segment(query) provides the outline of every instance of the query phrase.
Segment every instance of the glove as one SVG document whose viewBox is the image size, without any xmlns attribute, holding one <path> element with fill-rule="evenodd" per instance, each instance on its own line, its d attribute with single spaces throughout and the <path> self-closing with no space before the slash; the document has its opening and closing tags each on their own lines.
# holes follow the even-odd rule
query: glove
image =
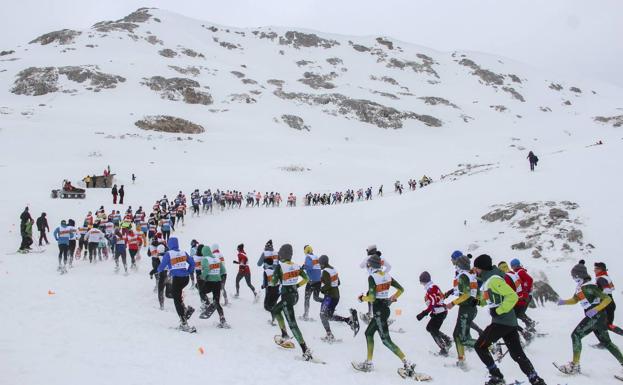
<svg viewBox="0 0 623 385">
<path fill-rule="evenodd" d="M 560 306 L 565 305 L 565 300 L 561 299 L 560 298 L 557 302 L 557 305 Z"/>
<path fill-rule="evenodd" d="M 153 273 L 151 272 L 149 273 L 150 279 L 153 279 Z"/>
<path fill-rule="evenodd" d="M 363 299 L 364 295 L 362 294 L 361 293 L 358 297 L 358 301 L 361 302 L 363 302 Z"/>
<path fill-rule="evenodd" d="M 496 312 L 496 310 L 498 308 L 490 308 L 490 314 L 492 317 L 496 317 L 500 315 Z"/>
<path fill-rule="evenodd" d="M 429 314 L 428 313 L 425 309 L 424 311 L 423 311 L 416 316 L 417 320 L 420 321 Z"/>
<path fill-rule="evenodd" d="M 587 311 L 586 311 L 585 315 L 590 318 L 592 318 L 599 312 L 594 308 Z"/>
<path fill-rule="evenodd" d="M 266 286 L 262 284 L 261 287 L 262 290 L 266 288 Z"/>
<path fill-rule="evenodd" d="M 237 261 L 231 261 L 235 264 L 239 264 L 239 262 Z"/>
</svg>

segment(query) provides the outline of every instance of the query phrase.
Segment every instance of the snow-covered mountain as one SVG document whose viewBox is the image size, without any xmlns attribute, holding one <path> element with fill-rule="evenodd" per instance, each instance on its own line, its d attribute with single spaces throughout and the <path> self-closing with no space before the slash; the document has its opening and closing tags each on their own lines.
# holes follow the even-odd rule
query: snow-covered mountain
<svg viewBox="0 0 623 385">
<path fill-rule="evenodd" d="M 580 258 L 608 263 L 615 283 L 620 281 L 619 230 L 623 224 L 620 175 L 623 90 L 614 86 L 559 78 L 502 58 L 471 52 L 440 52 L 384 37 L 345 37 L 287 28 L 236 29 L 198 21 L 158 9 L 141 9 L 118 21 L 102 22 L 85 31 L 60 30 L 33 39 L 30 43 L 0 52 L 0 176 L 7 184 L 0 198 L 0 240 L 10 252 L 19 243 L 18 214 L 27 204 L 35 214 L 46 210 L 53 228 L 63 218 L 82 219 L 88 210 L 111 206 L 109 190 L 88 190 L 85 201 L 51 200 L 48 193 L 64 179 L 78 180 L 111 165 L 118 184 L 125 184 L 127 204 L 148 207 L 163 194 L 209 188 L 306 193 L 385 185 L 385 198 L 338 206 L 232 210 L 190 219 L 176 233 L 185 247 L 193 238 L 220 243 L 234 278 L 234 246 L 244 241 L 253 263 L 267 239 L 295 244 L 295 259 L 301 261 L 303 245 L 311 243 L 319 254 L 328 254 L 340 274 L 342 298 L 338 314 L 350 307 L 365 308 L 354 299 L 366 286 L 364 271 L 358 268 L 366 246 L 375 242 L 393 264 L 392 274 L 407 290 L 397 306 L 395 325 L 408 331 L 393 338 L 439 384 L 451 383 L 459 374 L 466 385 L 481 384 L 486 372 L 474 353 L 468 353 L 469 373 L 442 366 L 453 361 L 428 355 L 434 342 L 414 316 L 424 308 L 417 276 L 426 269 L 445 290 L 453 277 L 448 255 L 455 249 L 492 255 L 496 261 L 519 257 L 535 276 L 548 282 L 565 298 L 574 288 L 567 271 Z M 272 338 L 276 331 L 265 323 L 266 314 L 243 287 L 241 299 L 225 310 L 232 331 L 215 330 L 211 322 L 195 320 L 200 333 L 191 337 L 166 328 L 176 323 L 171 303 L 160 313 L 147 273 L 151 264 L 143 258 L 138 273 L 127 277 L 113 275 L 111 261 L 93 266 L 80 260 L 68 275 L 57 276 L 55 249 L 51 246 L 43 255 L 0 255 L 0 292 L 0 307 L 8 310 L 0 337 L 0 371 L 13 383 L 157 384 L 209 378 L 223 384 L 326 381 L 332 383 L 400 383 L 394 371 L 399 362 L 378 342 L 376 349 L 376 372 L 367 375 L 353 374 L 348 361 L 363 359 L 366 345 L 361 334 L 351 342 L 348 329 L 333 326 L 345 343 L 325 346 L 318 339 L 324 333 L 319 323 L 304 323 L 301 328 L 312 349 L 330 363 L 322 368 L 291 360 L 293 353 L 276 350 Z M 548 384 L 615 383 L 610 373 L 619 367 L 607 352 L 584 349 L 583 377 L 564 378 L 548 363 L 571 358 L 569 334 L 580 318 L 580 310 L 548 306 L 529 311 L 549 336 L 531 343 L 526 352 Z M 400 195 L 391 193 L 392 182 L 432 175 L 433 185 Z M 501 366 L 508 378 L 524 379 L 515 364 L 507 358 Z M 541 160 L 534 174 L 529 171 L 526 154 L 533 149 Z M 198 308 L 197 293 L 186 289 L 187 302 Z M 442 327 L 449 335 L 455 323 L 453 313 Z M 253 268 L 253 282 L 259 287 L 261 270 Z M 477 322 L 485 326 L 489 316 L 482 310 Z"/>
</svg>

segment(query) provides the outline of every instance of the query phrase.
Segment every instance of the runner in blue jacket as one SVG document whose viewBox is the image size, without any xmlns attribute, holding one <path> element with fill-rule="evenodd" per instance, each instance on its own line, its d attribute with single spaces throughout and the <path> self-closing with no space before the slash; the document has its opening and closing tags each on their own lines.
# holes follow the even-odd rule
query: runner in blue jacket
<svg viewBox="0 0 623 385">
<path fill-rule="evenodd" d="M 172 277 L 172 294 L 177 313 L 180 318 L 181 328 L 187 329 L 187 321 L 191 316 L 195 309 L 190 306 L 186 307 L 183 302 L 182 293 L 183 289 L 188 285 L 190 278 L 194 271 L 195 267 L 194 259 L 185 252 L 179 249 L 179 242 L 177 237 L 170 237 L 167 243 L 169 250 L 163 256 L 157 271 L 159 273 L 168 268 L 169 273 Z"/>
</svg>

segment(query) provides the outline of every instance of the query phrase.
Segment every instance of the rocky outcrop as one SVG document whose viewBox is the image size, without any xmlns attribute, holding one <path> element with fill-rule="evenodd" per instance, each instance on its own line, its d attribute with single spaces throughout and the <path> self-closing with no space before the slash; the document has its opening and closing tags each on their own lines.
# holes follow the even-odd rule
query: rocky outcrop
<svg viewBox="0 0 623 385">
<path fill-rule="evenodd" d="M 161 56 L 169 58 L 172 58 L 177 56 L 177 52 L 171 49 L 167 48 L 163 49 L 158 52 Z"/>
<path fill-rule="evenodd" d="M 426 104 L 431 105 L 443 105 L 451 107 L 456 109 L 460 109 L 459 108 L 458 106 L 443 98 L 439 97 L 420 97 L 417 99 L 423 100 Z"/>
<path fill-rule="evenodd" d="M 569 89 L 571 92 L 578 93 L 578 94 L 582 93 L 581 89 L 577 87 L 570 87 Z"/>
<path fill-rule="evenodd" d="M 282 87 L 285 85 L 285 81 L 284 80 L 274 79 L 270 79 L 266 81 L 268 82 L 267 83 L 281 88 Z"/>
<path fill-rule="evenodd" d="M 297 66 L 300 67 L 305 66 L 309 64 L 313 64 L 314 62 L 312 61 L 304 60 L 300 60 L 296 62 Z"/>
<path fill-rule="evenodd" d="M 532 295 L 536 304 L 540 304 L 542 306 L 547 302 L 551 302 L 555 303 L 561 298 L 552 287 L 547 282 L 539 280 L 535 280 L 533 283 L 533 291 Z"/>
<path fill-rule="evenodd" d="M 382 37 L 375 38 L 377 39 L 375 40 L 380 44 L 387 47 L 388 49 L 393 50 L 394 47 L 392 42 L 389 40 Z"/>
<path fill-rule="evenodd" d="M 202 126 L 191 122 L 187 120 L 176 117 L 164 115 L 158 115 L 156 116 L 147 116 L 143 119 L 135 122 L 136 126 L 144 130 L 148 130 L 162 132 L 173 133 L 196 134 L 202 133 L 206 130 Z"/>
<path fill-rule="evenodd" d="M 352 47 L 354 49 L 359 52 L 370 52 L 371 50 L 371 48 L 362 45 L 356 44 L 355 44 L 351 41 L 349 41 L 349 43 Z"/>
<path fill-rule="evenodd" d="M 340 45 L 338 41 L 321 38 L 314 34 L 309 34 L 296 31 L 289 31 L 285 33 L 285 35 L 279 37 L 279 44 L 284 45 L 289 45 L 297 49 L 304 47 L 315 47 L 328 49 L 334 46 Z"/>
<path fill-rule="evenodd" d="M 510 233 L 509 245 L 512 250 L 523 251 L 531 251 L 530 255 L 535 258 L 543 258 L 547 260 L 558 260 L 566 258 L 573 258 L 577 251 L 579 257 L 591 252 L 594 247 L 590 244 L 585 244 L 583 232 L 578 226 L 582 226 L 582 222 L 575 212 L 579 207 L 577 203 L 566 201 L 556 202 L 555 201 L 529 203 L 521 202 L 493 206 L 493 210 L 481 217 L 485 222 L 502 222 L 513 231 L 505 231 L 498 234 Z M 519 233 L 520 239 L 516 238 Z"/>
<path fill-rule="evenodd" d="M 125 82 L 126 79 L 120 76 L 100 72 L 98 66 L 86 66 L 45 67 L 31 67 L 24 70 L 17 74 L 17 78 L 11 91 L 13 94 L 24 95 L 37 96 L 59 91 L 68 92 L 75 92 L 75 90 L 62 90 L 58 83 L 59 77 L 64 76 L 69 80 L 78 83 L 88 82 L 85 88 L 92 91 L 97 92 L 103 89 L 109 89 L 114 88 L 120 83 Z"/>
<path fill-rule="evenodd" d="M 139 24 L 147 22 L 152 16 L 149 13 L 149 8 L 141 8 L 136 11 L 123 18 L 116 21 L 104 21 L 96 23 L 92 28 L 99 32 L 110 32 L 117 31 L 133 33 L 135 29 L 139 27 Z"/>
<path fill-rule="evenodd" d="M 464 58 L 458 63 L 473 70 L 472 74 L 478 77 L 485 83 L 488 85 L 494 84 L 495 85 L 504 85 L 504 75 L 498 74 L 486 69 L 481 68 L 480 66 L 470 59 Z"/>
<path fill-rule="evenodd" d="M 302 79 L 298 79 L 298 81 L 309 86 L 314 89 L 332 89 L 336 87 L 331 81 L 335 79 L 338 75 L 334 72 L 327 74 L 323 75 L 310 72 L 305 72 Z"/>
<path fill-rule="evenodd" d="M 416 55 L 422 60 L 422 63 L 411 61 L 403 61 L 392 57 L 386 65 L 389 68 L 394 68 L 403 69 L 409 67 L 416 73 L 425 73 L 434 76 L 435 78 L 439 78 L 438 73 L 434 70 L 433 65 L 437 64 L 428 56 L 421 54 Z"/>
<path fill-rule="evenodd" d="M 550 89 L 557 91 L 560 91 L 564 88 L 559 84 L 555 83 L 551 83 L 549 86 Z"/>
<path fill-rule="evenodd" d="M 36 44 L 47 45 L 52 43 L 56 43 L 60 45 L 65 45 L 72 44 L 77 36 L 81 36 L 81 32 L 68 29 L 62 29 L 62 30 L 50 32 L 40 36 L 33 40 L 28 43 L 31 44 Z"/>
<path fill-rule="evenodd" d="M 240 78 L 244 78 L 246 75 L 244 73 L 237 71 L 230 71 L 230 73 L 240 79 Z"/>
<path fill-rule="evenodd" d="M 388 77 L 387 76 L 377 77 L 373 75 L 370 75 L 370 79 L 373 80 L 377 81 L 381 81 L 385 82 L 389 84 L 398 86 L 399 84 L 394 78 Z"/>
<path fill-rule="evenodd" d="M 185 55 L 189 57 L 197 57 L 204 58 L 204 55 L 193 50 L 188 48 L 183 48 L 181 52 Z"/>
<path fill-rule="evenodd" d="M 594 121 L 607 124 L 611 124 L 615 127 L 622 127 L 623 125 L 623 115 L 617 115 L 619 116 L 614 116 L 608 117 L 600 116 L 594 117 Z"/>
<path fill-rule="evenodd" d="M 314 106 L 324 106 L 323 112 L 333 115 L 341 115 L 347 117 L 353 117 L 360 121 L 375 125 L 381 128 L 402 128 L 404 120 L 411 119 L 418 120 L 428 126 L 435 127 L 439 127 L 443 124 L 441 120 L 429 115 L 422 115 L 411 112 L 405 112 L 367 100 L 361 99 L 353 99 L 341 94 L 325 94 L 315 95 L 303 93 L 285 92 L 280 88 L 273 92 L 275 96 L 285 100 L 292 100 Z"/>
<path fill-rule="evenodd" d="M 172 69 L 181 74 L 186 75 L 199 76 L 201 72 L 199 68 L 192 66 L 182 67 L 170 65 L 168 67 Z"/>
<path fill-rule="evenodd" d="M 15 51 L 13 50 L 9 50 L 5 51 L 0 51 L 0 56 L 5 56 L 10 55 L 15 53 Z"/>
<path fill-rule="evenodd" d="M 282 121 L 288 125 L 291 128 L 301 131 L 301 130 L 305 130 L 310 131 L 310 127 L 304 124 L 304 120 L 301 117 L 294 115 L 285 114 L 281 116 Z"/>
<path fill-rule="evenodd" d="M 191 104 L 196 104 L 209 105 L 213 103 L 212 97 L 209 93 L 199 90 L 200 84 L 196 81 L 191 79 L 175 77 L 173 78 L 165 78 L 161 76 L 154 76 L 150 78 L 144 78 L 141 84 L 150 88 L 151 90 L 159 92 L 162 98 L 175 101 L 182 100 L 186 103 Z"/>
<path fill-rule="evenodd" d="M 335 66 L 336 65 L 343 64 L 343 63 L 342 59 L 335 57 L 331 58 L 327 58 L 326 61 L 328 63 Z"/>
<path fill-rule="evenodd" d="M 502 87 L 502 90 L 512 95 L 513 98 L 518 100 L 522 102 L 526 102 L 525 101 L 524 97 L 520 94 L 512 87 Z"/>
</svg>

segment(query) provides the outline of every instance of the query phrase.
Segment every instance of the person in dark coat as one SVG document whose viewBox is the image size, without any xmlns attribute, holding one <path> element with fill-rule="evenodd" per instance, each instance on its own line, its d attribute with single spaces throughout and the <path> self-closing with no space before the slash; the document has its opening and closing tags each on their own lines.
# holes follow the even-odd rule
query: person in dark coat
<svg viewBox="0 0 623 385">
<path fill-rule="evenodd" d="M 531 151 L 530 151 L 527 157 L 530 163 L 530 167 L 531 171 L 534 171 L 534 169 L 538 162 L 538 157 Z"/>
<path fill-rule="evenodd" d="M 39 246 L 42 246 L 42 241 L 45 241 L 46 244 L 49 245 L 49 242 L 47 238 L 46 232 L 49 232 L 49 227 L 46 215 L 47 215 L 44 211 L 41 215 L 36 221 L 37 230 L 39 231 Z"/>
<path fill-rule="evenodd" d="M 95 175 L 94 174 L 91 178 L 93 186 L 93 188 L 97 187 L 97 176 Z"/>
<path fill-rule="evenodd" d="M 117 198 L 118 194 L 117 185 L 115 184 L 112 188 L 111 193 L 113 197 L 113 204 L 117 204 Z"/>
<path fill-rule="evenodd" d="M 120 197 L 119 203 L 122 204 L 123 204 L 124 196 L 125 192 L 124 191 L 124 187 L 122 184 L 119 190 L 118 189 L 119 199 Z"/>
</svg>

